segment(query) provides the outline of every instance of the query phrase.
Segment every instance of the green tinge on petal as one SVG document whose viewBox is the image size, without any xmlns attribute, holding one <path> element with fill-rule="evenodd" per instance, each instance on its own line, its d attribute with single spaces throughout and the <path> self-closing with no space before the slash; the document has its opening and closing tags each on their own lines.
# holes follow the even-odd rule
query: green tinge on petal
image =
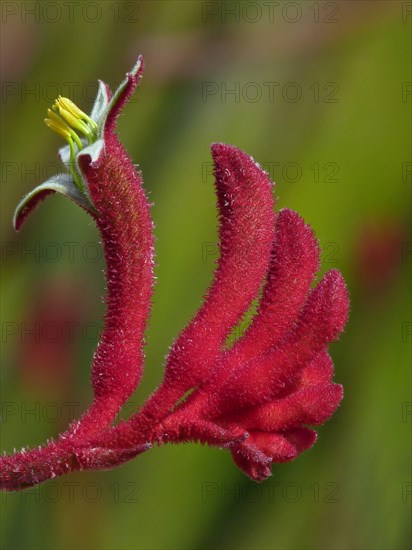
<svg viewBox="0 0 412 550">
<path fill-rule="evenodd" d="M 98 140 L 84 148 L 79 152 L 77 153 L 76 158 L 76 162 L 77 168 L 80 174 L 82 174 L 78 161 L 80 157 L 85 156 L 89 157 L 91 164 L 96 163 L 101 157 L 104 152 L 105 148 L 104 139 L 98 139 Z M 85 185 L 86 189 L 87 192 L 87 185 Z"/>
<path fill-rule="evenodd" d="M 94 103 L 90 117 L 99 127 L 100 125 L 100 120 L 103 115 L 107 109 L 109 102 L 109 98 L 107 89 L 106 85 L 103 81 L 99 80 L 99 86 L 97 96 Z"/>
<path fill-rule="evenodd" d="M 99 123 L 100 128 L 104 129 L 108 115 L 116 106 L 118 102 L 121 97 L 124 90 L 128 84 L 130 76 L 134 76 L 138 73 L 141 68 L 143 60 L 142 56 L 139 56 L 136 63 L 131 70 L 127 73 L 125 78 L 114 92 L 107 106 L 105 111 L 101 115 L 101 119 Z"/>
<path fill-rule="evenodd" d="M 137 74 L 141 66 L 142 62 L 141 57 L 139 57 L 136 63 L 130 71 L 126 75 L 126 77 L 121 83 L 114 93 L 111 99 L 107 110 L 110 112 L 117 102 L 127 84 L 128 84 L 129 80 L 128 76 L 131 75 L 133 76 Z"/>
<path fill-rule="evenodd" d="M 54 176 L 31 191 L 21 200 L 16 209 L 14 214 L 13 221 L 14 228 L 18 231 L 28 216 L 39 203 L 48 195 L 56 192 L 65 195 L 87 211 L 94 214 L 96 211 L 88 196 L 79 191 L 71 175 L 67 174 L 59 174 Z"/>
</svg>

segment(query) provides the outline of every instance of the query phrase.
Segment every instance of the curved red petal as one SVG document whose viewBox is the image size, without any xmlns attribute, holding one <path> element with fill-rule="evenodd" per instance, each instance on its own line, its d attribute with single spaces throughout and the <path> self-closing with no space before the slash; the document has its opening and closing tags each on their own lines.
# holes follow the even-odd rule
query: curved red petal
<svg viewBox="0 0 412 550">
<path fill-rule="evenodd" d="M 273 209 L 272 185 L 266 173 L 261 170 L 251 158 L 237 148 L 221 144 L 216 144 L 211 148 L 215 165 L 216 187 L 220 217 L 220 258 L 213 282 L 207 293 L 205 302 L 189 325 L 182 333 L 174 345 L 170 354 L 166 372 L 166 380 L 175 380 L 184 374 L 186 379 L 185 384 L 193 385 L 202 381 L 221 350 L 230 331 L 237 323 L 257 293 L 268 266 L 273 235 L 274 214 Z"/>
<path fill-rule="evenodd" d="M 31 201 L 28 201 L 24 208 L 20 210 L 20 211 L 16 217 L 14 222 L 15 230 L 19 231 L 23 224 L 34 209 L 49 195 L 55 193 L 55 191 L 51 189 L 46 189 L 32 196 Z"/>
<path fill-rule="evenodd" d="M 231 329 L 235 326 L 257 293 L 269 264 L 274 222 L 272 184 L 267 174 L 257 165 L 253 159 L 235 147 L 222 144 L 214 144 L 211 149 L 215 166 L 215 176 L 220 218 L 220 257 L 213 281 L 208 291 L 203 305 L 175 342 L 169 355 L 166 369 L 164 385 L 156 395 L 156 409 L 163 394 L 165 407 L 170 407 L 173 402 L 173 391 L 170 397 L 170 387 L 176 387 L 178 395 L 203 381 L 211 371 Z"/>
<path fill-rule="evenodd" d="M 304 309 L 298 320 L 297 325 L 287 338 L 287 341 L 297 346 L 297 349 L 301 350 L 305 348 L 319 351 L 323 348 L 324 344 L 334 341 L 343 330 L 348 320 L 349 306 L 349 298 L 347 288 L 342 275 L 337 269 L 332 269 L 326 273 L 322 279 L 310 294 Z"/>
<path fill-rule="evenodd" d="M 126 74 L 126 80 L 123 87 L 116 98 L 116 91 L 114 95 L 110 94 L 113 104 L 107 116 L 104 127 L 104 137 L 106 141 L 114 131 L 118 117 L 124 105 L 133 94 L 139 83 L 143 75 L 144 69 L 144 61 L 143 56 L 139 56 L 135 66 L 132 71 Z"/>
<path fill-rule="evenodd" d="M 275 235 L 269 272 L 258 311 L 246 333 L 234 346 L 228 354 L 228 361 L 242 363 L 267 351 L 278 343 L 293 324 L 304 303 L 311 284 L 319 266 L 319 248 L 312 230 L 296 212 L 288 209 L 280 210 L 276 224 Z"/>
<path fill-rule="evenodd" d="M 334 374 L 334 368 L 332 360 L 328 352 L 325 350 L 319 353 L 315 358 L 303 367 L 299 375 L 299 387 L 308 386 L 325 383 L 324 384 L 331 382 Z"/>
<path fill-rule="evenodd" d="M 279 398 L 285 397 L 292 393 L 301 387 L 331 382 L 333 378 L 334 370 L 332 359 L 326 349 L 318 353 L 297 372 L 295 376 L 291 376 L 289 380 L 285 384 L 283 388 L 275 392 L 276 397 Z"/>
<path fill-rule="evenodd" d="M 341 385 L 327 383 L 329 384 L 319 384 L 302 388 L 286 397 L 272 401 L 256 407 L 245 410 L 237 415 L 236 420 L 242 427 L 249 431 L 254 430 L 282 431 L 295 426 L 299 426 L 303 424 L 311 424 L 316 425 L 321 424 L 331 417 L 342 400 L 343 394 L 343 389 Z"/>
<path fill-rule="evenodd" d="M 231 450 L 232 458 L 239 468 L 255 481 L 262 481 L 271 475 L 270 465 L 274 462 L 288 462 L 294 459 L 297 455 L 297 451 L 293 443 L 281 434 L 256 431 L 251 433 L 244 442 L 234 446 Z"/>
<path fill-rule="evenodd" d="M 284 437 L 293 444 L 298 454 L 302 453 L 312 447 L 315 443 L 317 439 L 317 434 L 315 431 L 305 427 L 296 427 L 288 430 L 283 433 Z"/>
<path fill-rule="evenodd" d="M 87 163 L 88 158 L 81 157 L 81 167 L 87 181 L 91 198 L 98 212 L 96 224 L 101 234 L 105 253 L 107 289 L 105 323 L 99 344 L 94 356 L 92 371 L 92 382 L 96 398 L 104 402 L 103 406 L 113 411 L 112 420 L 120 407 L 134 391 L 142 376 L 144 335 L 150 310 L 154 281 L 153 271 L 154 259 L 154 241 L 149 204 L 143 188 L 141 175 L 135 168 L 124 149 L 114 135 L 107 141 L 105 153 L 97 163 Z"/>
<path fill-rule="evenodd" d="M 331 341 L 335 340 L 343 329 L 347 319 L 349 304 L 347 290 L 341 274 L 336 270 L 330 270 L 323 278 L 317 286 L 311 293 L 294 328 L 275 350 L 243 366 L 226 377 L 223 370 L 220 379 L 215 380 L 212 392 L 215 398 L 211 405 L 214 409 L 213 414 L 219 416 L 225 411 L 233 410 L 238 408 L 262 403 L 271 399 L 277 392 L 281 391 L 296 373 Z"/>
</svg>

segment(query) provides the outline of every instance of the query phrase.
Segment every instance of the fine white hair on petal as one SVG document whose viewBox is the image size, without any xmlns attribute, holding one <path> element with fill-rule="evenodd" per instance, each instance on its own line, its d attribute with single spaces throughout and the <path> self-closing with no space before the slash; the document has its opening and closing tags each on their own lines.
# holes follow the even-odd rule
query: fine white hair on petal
<svg viewBox="0 0 412 550">
<path fill-rule="evenodd" d="M 94 120 L 98 125 L 104 112 L 106 111 L 109 104 L 109 98 L 106 85 L 103 81 L 99 80 L 99 86 L 97 95 L 91 112 L 90 117 L 93 121 Z"/>
</svg>

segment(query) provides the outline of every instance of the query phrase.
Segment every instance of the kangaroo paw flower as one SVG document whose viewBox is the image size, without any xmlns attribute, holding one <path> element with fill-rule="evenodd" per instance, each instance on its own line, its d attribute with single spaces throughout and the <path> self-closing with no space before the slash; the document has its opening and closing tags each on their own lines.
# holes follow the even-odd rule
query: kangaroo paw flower
<svg viewBox="0 0 412 550">
<path fill-rule="evenodd" d="M 90 116 L 84 113 L 68 99 L 59 97 L 48 114 L 45 124 L 67 140 L 68 145 L 59 150 L 59 154 L 66 171 L 39 186 L 18 205 L 14 218 L 15 226 L 18 230 L 36 205 L 49 194 L 59 192 L 73 199 L 91 214 L 101 234 L 105 254 L 107 287 L 105 325 L 98 347 L 94 355 L 92 369 L 93 402 L 79 422 L 75 422 L 56 442 L 46 445 L 40 453 L 29 451 L 16 456 L 16 465 L 8 458 L 1 462 L 2 480 L 13 477 L 17 486 L 30 484 L 30 474 L 33 483 L 73 469 L 84 468 L 84 463 L 79 456 L 87 456 L 88 464 L 92 464 L 91 455 L 95 455 L 95 465 L 103 454 L 97 448 L 79 453 L 86 437 L 98 433 L 113 422 L 125 401 L 132 395 L 142 376 L 144 355 L 143 346 L 147 319 L 150 311 L 153 282 L 153 236 L 149 205 L 142 186 L 142 179 L 116 136 L 115 123 L 121 107 L 136 88 L 143 72 L 143 61 L 140 57 L 135 66 L 112 96 L 107 85 L 100 81 L 98 94 Z M 114 452 L 109 456 L 106 449 L 103 463 L 116 463 Z M 32 460 L 35 465 L 35 469 L 21 467 Z M 136 447 L 149 448 L 145 441 Z"/>
<path fill-rule="evenodd" d="M 101 235 L 106 260 L 107 304 L 104 327 L 92 362 L 91 379 L 94 397 L 86 413 L 57 438 L 36 449 L 24 450 L 0 457 L 0 487 L 6 490 L 21 489 L 76 470 L 113 468 L 130 460 L 156 444 L 198 442 L 227 449 L 238 467 L 257 482 L 270 476 L 272 463 L 291 461 L 316 442 L 316 432 L 306 426 L 322 424 L 334 413 L 343 396 L 343 387 L 333 382 L 333 363 L 327 351 L 328 344 L 338 338 L 347 321 L 349 306 L 347 289 L 339 271 L 332 270 L 311 290 L 319 265 L 319 247 L 311 228 L 293 211 L 286 209 L 275 214 L 271 180 L 251 157 L 233 146 L 217 143 L 212 146 L 219 224 L 220 258 L 211 284 L 200 309 L 174 342 L 167 357 L 163 381 L 138 412 L 129 419 L 114 425 L 116 417 L 141 380 L 144 360 L 144 338 L 153 288 L 153 229 L 148 201 L 142 186 L 142 178 L 116 136 L 116 121 L 124 105 L 136 89 L 143 72 L 143 58 L 139 60 L 113 94 L 104 82 L 99 82 L 98 94 L 90 115 L 86 114 L 67 98 L 59 97 L 48 112 L 45 124 L 68 142 L 59 152 L 64 170 L 37 187 L 19 203 L 14 218 L 14 227 L 19 230 L 29 215 L 42 200 L 56 192 L 67 196 L 91 215 Z M 243 317 L 262 289 L 258 310 L 246 332 L 228 349 L 226 342 L 231 331 Z"/>
</svg>

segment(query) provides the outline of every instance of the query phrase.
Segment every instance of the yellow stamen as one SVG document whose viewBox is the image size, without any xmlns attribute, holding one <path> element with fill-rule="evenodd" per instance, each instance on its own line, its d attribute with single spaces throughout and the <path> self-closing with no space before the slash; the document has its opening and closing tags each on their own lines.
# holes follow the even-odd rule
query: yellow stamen
<svg viewBox="0 0 412 550">
<path fill-rule="evenodd" d="M 66 121 L 57 114 L 52 110 L 48 109 L 49 118 L 44 121 L 51 121 L 54 123 L 51 125 L 46 122 L 47 126 L 61 135 L 70 143 L 71 140 L 74 140 L 79 150 L 83 148 L 83 145 L 77 134 L 74 131 L 66 122 Z M 68 132 L 70 141 L 67 136 Z"/>
<path fill-rule="evenodd" d="M 71 113 L 75 118 L 87 120 L 89 117 L 70 100 L 70 99 L 59 96 L 55 103 L 56 105 L 59 109 L 61 108 L 65 109 Z"/>
<path fill-rule="evenodd" d="M 80 131 L 87 139 L 90 144 L 97 139 L 98 133 L 98 124 L 76 106 L 73 102 L 66 98 L 59 96 L 52 108 L 48 110 L 48 118 L 44 119 L 46 125 L 51 129 L 60 135 L 68 142 L 70 149 L 70 171 L 73 176 L 74 181 L 79 190 L 84 192 L 84 185 L 76 164 L 76 156 L 75 143 L 78 152 L 83 149 L 84 144 L 75 130 Z"/>
<path fill-rule="evenodd" d="M 62 116 L 64 116 L 62 112 L 63 110 L 67 113 L 70 113 L 75 119 L 84 121 L 96 132 L 98 128 L 97 124 L 85 113 L 74 104 L 70 99 L 60 96 L 59 96 L 55 103 L 55 104 L 59 111 Z"/>
<path fill-rule="evenodd" d="M 47 126 L 67 140 L 71 139 L 70 128 L 68 127 L 66 128 L 67 125 L 61 123 L 51 118 L 45 118 L 44 121 Z"/>
<path fill-rule="evenodd" d="M 86 136 L 92 136 L 92 132 L 87 126 L 81 119 L 75 117 L 71 112 L 67 110 L 62 107 L 59 107 L 59 113 L 62 118 L 72 127 L 82 132 Z"/>
</svg>

